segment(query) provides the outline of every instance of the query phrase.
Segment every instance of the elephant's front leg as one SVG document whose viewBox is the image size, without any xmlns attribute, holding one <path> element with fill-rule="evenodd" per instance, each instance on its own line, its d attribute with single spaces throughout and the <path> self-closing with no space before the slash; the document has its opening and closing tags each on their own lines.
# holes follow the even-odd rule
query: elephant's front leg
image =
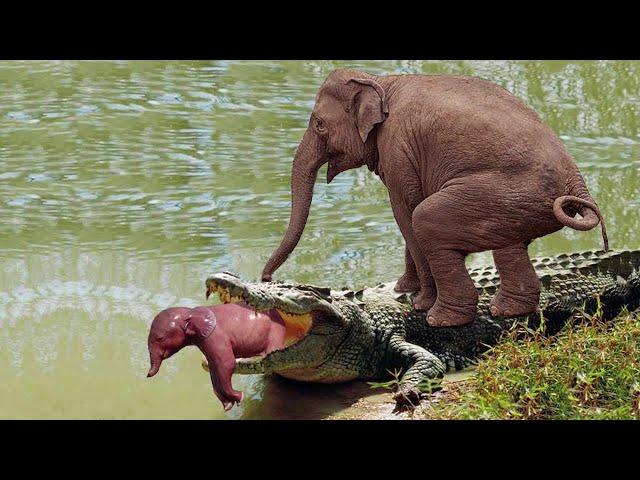
<svg viewBox="0 0 640 480">
<path fill-rule="evenodd" d="M 397 390 L 394 395 L 394 399 L 399 407 L 410 405 L 416 406 L 424 395 L 429 393 L 439 385 L 438 379 L 442 378 L 446 370 L 445 364 L 432 353 L 419 346 L 406 341 L 403 335 L 397 333 L 390 338 L 389 351 L 391 356 L 390 363 L 395 366 L 399 366 L 403 372 Z"/>
<path fill-rule="evenodd" d="M 424 310 L 428 310 L 435 302 L 437 295 L 436 285 L 431 273 L 429 265 L 427 261 L 419 247 L 412 228 L 412 210 L 401 197 L 391 194 L 391 199 L 392 209 L 397 223 L 406 242 L 405 261 L 413 263 L 418 281 L 419 288 L 412 287 L 411 291 L 420 291 L 413 299 L 414 308 Z M 406 277 L 403 275 L 400 280 Z M 408 262 L 406 267 L 409 268 Z"/>
<path fill-rule="evenodd" d="M 408 246 L 405 246 L 405 272 L 398 280 L 394 288 L 395 292 L 419 292 L 421 288 L 416 266 Z"/>
</svg>

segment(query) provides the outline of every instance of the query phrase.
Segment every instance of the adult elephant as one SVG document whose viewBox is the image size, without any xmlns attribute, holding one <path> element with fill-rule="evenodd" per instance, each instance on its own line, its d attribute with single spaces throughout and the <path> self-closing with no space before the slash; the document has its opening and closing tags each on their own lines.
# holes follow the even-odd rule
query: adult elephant
<svg viewBox="0 0 640 480">
<path fill-rule="evenodd" d="M 414 298 L 415 309 L 428 310 L 427 321 L 432 326 L 462 325 L 472 321 L 476 312 L 477 292 L 463 262 L 468 253 L 491 250 L 501 278 L 501 286 L 490 306 L 493 315 L 506 316 L 524 315 L 536 311 L 539 298 L 539 283 L 526 251 L 531 240 L 567 227 L 587 231 L 601 222 L 604 242 L 607 249 L 606 232 L 600 211 L 588 191 L 578 168 L 560 140 L 533 110 L 500 86 L 477 78 L 443 75 L 412 75 L 376 76 L 353 70 L 338 70 L 331 73 L 319 90 L 308 126 L 294 157 L 291 177 L 292 209 L 288 228 L 280 245 L 267 262 L 262 274 L 263 281 L 270 281 L 273 273 L 286 259 L 298 243 L 308 217 L 317 171 L 328 162 L 327 184 L 340 172 L 365 165 L 379 176 L 388 189 L 393 212 L 406 243 L 406 271 L 395 287 L 400 291 L 420 291 Z"/>
</svg>

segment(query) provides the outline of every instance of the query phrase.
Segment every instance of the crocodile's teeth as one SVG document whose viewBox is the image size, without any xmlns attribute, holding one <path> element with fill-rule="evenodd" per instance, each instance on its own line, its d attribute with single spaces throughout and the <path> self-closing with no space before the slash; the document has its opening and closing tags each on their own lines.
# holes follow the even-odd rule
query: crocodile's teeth
<svg viewBox="0 0 640 480">
<path fill-rule="evenodd" d="M 257 373 L 264 373 L 265 369 L 263 363 L 264 357 L 252 357 L 250 358 L 242 358 L 236 359 L 234 373 Z M 205 371 L 209 372 L 209 367 L 208 362 L 205 356 L 203 356 L 201 362 L 201 366 Z"/>
<path fill-rule="evenodd" d="M 207 286 L 206 293 L 206 299 L 208 299 L 210 295 L 214 293 L 218 293 L 221 302 L 225 303 L 237 303 L 244 300 L 241 296 L 235 296 L 230 294 L 229 289 L 214 283 Z"/>
<path fill-rule="evenodd" d="M 252 357 L 250 358 L 244 358 L 236 359 L 235 367 L 234 372 L 241 374 L 264 374 L 266 369 L 263 362 L 264 358 L 262 357 Z"/>
<path fill-rule="evenodd" d="M 219 295 L 220 301 L 226 304 L 227 303 L 229 303 L 230 296 L 229 292 L 225 289 L 219 289 L 218 293 Z"/>
<path fill-rule="evenodd" d="M 207 285 L 206 294 L 206 299 L 208 299 L 211 294 L 220 293 L 220 291 L 223 289 L 220 287 L 214 283 L 215 284 Z"/>
</svg>

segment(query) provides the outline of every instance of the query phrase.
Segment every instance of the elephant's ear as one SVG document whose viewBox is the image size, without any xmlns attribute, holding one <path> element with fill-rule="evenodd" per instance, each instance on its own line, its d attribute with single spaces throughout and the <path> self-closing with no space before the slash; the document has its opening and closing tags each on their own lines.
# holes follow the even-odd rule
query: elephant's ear
<svg viewBox="0 0 640 480">
<path fill-rule="evenodd" d="M 206 312 L 195 312 L 187 321 L 185 327 L 185 333 L 188 338 L 199 340 L 203 340 L 209 337 L 216 327 L 217 321 L 213 312 L 208 311 Z"/>
<path fill-rule="evenodd" d="M 371 79 L 361 78 L 356 78 L 349 80 L 360 85 L 360 91 L 354 96 L 356 120 L 359 133 L 363 143 L 367 140 L 369 134 L 375 125 L 384 121 L 388 112 L 384 90 L 378 83 Z"/>
</svg>

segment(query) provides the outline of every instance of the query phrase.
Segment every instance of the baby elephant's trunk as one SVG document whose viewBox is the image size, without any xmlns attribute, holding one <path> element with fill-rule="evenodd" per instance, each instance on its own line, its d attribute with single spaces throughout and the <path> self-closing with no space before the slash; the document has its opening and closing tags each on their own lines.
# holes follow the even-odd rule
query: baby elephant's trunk
<svg viewBox="0 0 640 480">
<path fill-rule="evenodd" d="M 152 353 L 150 356 L 150 362 L 151 364 L 150 369 L 147 375 L 147 377 L 152 377 L 157 374 L 160 368 L 162 361 L 161 355 Z"/>
</svg>

